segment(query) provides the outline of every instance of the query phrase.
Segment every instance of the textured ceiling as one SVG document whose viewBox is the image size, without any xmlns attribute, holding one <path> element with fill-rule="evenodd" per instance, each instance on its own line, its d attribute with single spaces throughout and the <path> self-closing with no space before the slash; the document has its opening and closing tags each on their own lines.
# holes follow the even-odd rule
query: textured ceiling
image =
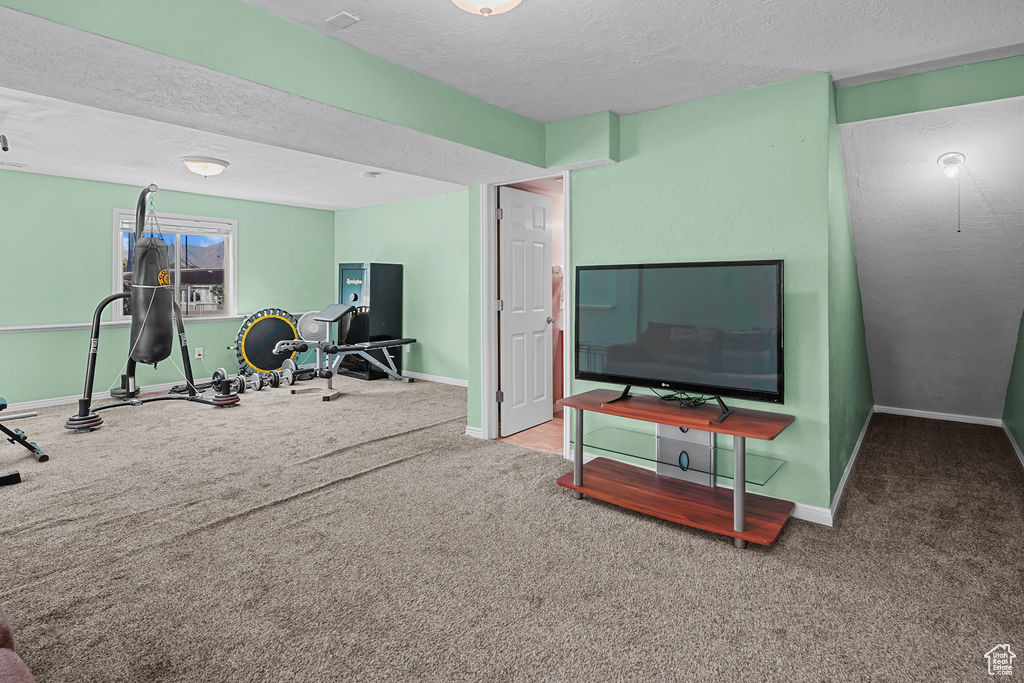
<svg viewBox="0 0 1024 683">
<path fill-rule="evenodd" d="M 1020 0 L 984 0 L 979 3 L 944 0 L 867 0 L 843 3 L 818 0 L 632 0 L 524 1 L 514 12 L 487 18 L 467 14 L 447 0 L 244 0 L 250 3 L 513 111 L 546 122 L 607 110 L 627 114 L 826 70 L 839 80 L 1021 44 L 1024 6 Z M 338 32 L 323 21 L 343 10 L 361 18 L 360 22 Z"/>
<path fill-rule="evenodd" d="M 360 177 L 367 166 L 65 102 L 57 99 L 0 88 L 0 121 L 12 147 L 8 153 L 0 153 L 0 169 L 74 177 L 140 186 L 154 181 L 161 188 L 251 200 L 332 210 L 392 201 L 394 197 L 410 198 L 436 195 L 465 189 L 460 185 L 389 171 L 372 180 Z M 230 161 L 231 165 L 221 176 L 204 178 L 188 171 L 179 159 L 187 155 L 212 156 Z M 7 164 L 26 164 L 17 170 Z"/>
<path fill-rule="evenodd" d="M 1001 417 L 1024 298 L 1024 154 L 1024 97 L 840 126 L 848 191 L 876 405 L 994 418 Z M 937 156 L 953 150 L 966 154 L 966 166 L 961 175 L 961 233 L 957 233 L 956 181 L 943 176 L 936 164 Z"/>
<path fill-rule="evenodd" d="M 116 174 L 131 184 L 143 184 L 152 178 L 131 175 L 138 169 L 177 174 L 181 155 L 203 153 L 203 145 L 231 150 L 232 176 L 241 177 L 242 158 L 259 148 L 261 163 L 246 176 L 244 188 L 225 176 L 223 186 L 205 182 L 205 193 L 220 194 L 220 187 L 235 186 L 230 196 L 287 197 L 301 205 L 334 207 L 341 200 L 346 208 L 447 192 L 452 187 L 533 177 L 542 171 L 537 167 L 353 113 L 166 56 L 0 6 L 0 88 L 45 96 L 56 110 L 33 114 L 43 120 L 65 117 L 56 136 L 70 140 L 101 124 L 100 112 L 86 110 L 82 121 L 67 117 L 58 100 L 133 118 L 129 126 L 135 133 L 135 160 Z M 114 153 L 126 145 L 113 138 L 108 146 L 93 147 L 88 158 L 79 155 L 88 143 L 57 145 L 39 127 L 19 131 L 35 138 L 33 155 L 18 159 L 40 172 L 108 181 L 126 156 Z M 350 178 L 351 164 L 388 171 L 366 195 L 364 185 L 335 188 L 336 172 Z M 296 183 L 309 177 L 309 168 L 333 168 L 335 173 L 315 178 L 304 191 Z M 0 111 L 0 130 L 11 136 L 11 123 Z M 183 148 L 172 155 L 168 140 L 178 140 Z M 155 160 L 169 154 L 174 161 L 168 166 Z M 438 180 L 417 182 L 400 174 Z M 113 132 L 100 130 L 99 139 L 110 139 Z M 28 154 L 27 146 L 15 146 L 18 155 Z M 14 161 L 15 150 L 0 159 Z M 153 124 L 147 130 L 142 123 L 146 119 Z M 34 100 L 37 107 L 47 100 Z"/>
</svg>

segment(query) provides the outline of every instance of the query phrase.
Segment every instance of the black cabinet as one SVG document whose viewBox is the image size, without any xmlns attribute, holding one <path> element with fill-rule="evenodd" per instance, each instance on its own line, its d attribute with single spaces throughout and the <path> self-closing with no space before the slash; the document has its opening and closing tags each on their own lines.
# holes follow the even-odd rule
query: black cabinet
<svg viewBox="0 0 1024 683">
<path fill-rule="evenodd" d="M 339 263 L 339 303 L 357 307 L 357 312 L 346 318 L 345 323 L 339 333 L 339 343 L 344 345 L 372 341 L 380 341 L 402 338 L 403 266 L 399 264 L 365 263 Z M 383 378 L 387 376 L 362 359 L 348 356 L 342 363 L 338 373 L 367 380 Z M 402 367 L 401 347 L 392 351 L 395 365 L 400 375 Z M 384 355 L 387 351 L 383 349 L 369 351 L 376 358 L 387 365 Z"/>
</svg>

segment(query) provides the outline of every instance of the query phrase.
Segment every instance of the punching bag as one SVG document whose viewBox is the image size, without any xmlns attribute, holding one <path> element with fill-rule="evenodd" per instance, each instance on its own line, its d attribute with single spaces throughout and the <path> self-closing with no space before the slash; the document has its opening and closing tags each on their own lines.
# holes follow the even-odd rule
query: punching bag
<svg viewBox="0 0 1024 683">
<path fill-rule="evenodd" d="M 130 358 L 138 363 L 154 364 L 169 357 L 173 344 L 173 300 L 168 271 L 168 246 L 162 239 L 141 237 L 145 216 L 144 199 L 150 191 L 156 191 L 156 186 L 150 186 L 140 197 L 137 215 L 136 238 L 129 310 L 131 315 Z"/>
</svg>

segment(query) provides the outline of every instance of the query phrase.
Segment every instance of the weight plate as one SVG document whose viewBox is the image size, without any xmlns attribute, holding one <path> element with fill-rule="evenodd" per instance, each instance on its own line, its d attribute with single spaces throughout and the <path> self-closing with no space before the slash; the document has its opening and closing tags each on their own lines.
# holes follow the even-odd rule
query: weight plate
<svg viewBox="0 0 1024 683">
<path fill-rule="evenodd" d="M 283 361 L 281 366 L 282 372 L 286 370 L 290 370 L 294 373 L 297 369 L 297 365 L 292 358 L 288 358 Z"/>
<path fill-rule="evenodd" d="M 285 368 L 281 373 L 281 379 L 282 383 L 286 386 L 291 386 L 294 382 L 294 375 L 293 371 L 289 368 Z"/>
</svg>

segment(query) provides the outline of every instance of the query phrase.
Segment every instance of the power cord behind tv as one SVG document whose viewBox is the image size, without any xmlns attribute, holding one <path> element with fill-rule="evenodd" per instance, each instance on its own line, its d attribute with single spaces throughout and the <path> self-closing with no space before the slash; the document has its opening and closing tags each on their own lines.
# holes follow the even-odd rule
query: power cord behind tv
<svg viewBox="0 0 1024 683">
<path fill-rule="evenodd" d="M 696 408 L 704 405 L 711 399 L 702 395 L 692 395 L 678 391 L 663 395 L 652 389 L 650 390 L 662 400 L 676 402 L 678 403 L 680 408 Z"/>
</svg>

